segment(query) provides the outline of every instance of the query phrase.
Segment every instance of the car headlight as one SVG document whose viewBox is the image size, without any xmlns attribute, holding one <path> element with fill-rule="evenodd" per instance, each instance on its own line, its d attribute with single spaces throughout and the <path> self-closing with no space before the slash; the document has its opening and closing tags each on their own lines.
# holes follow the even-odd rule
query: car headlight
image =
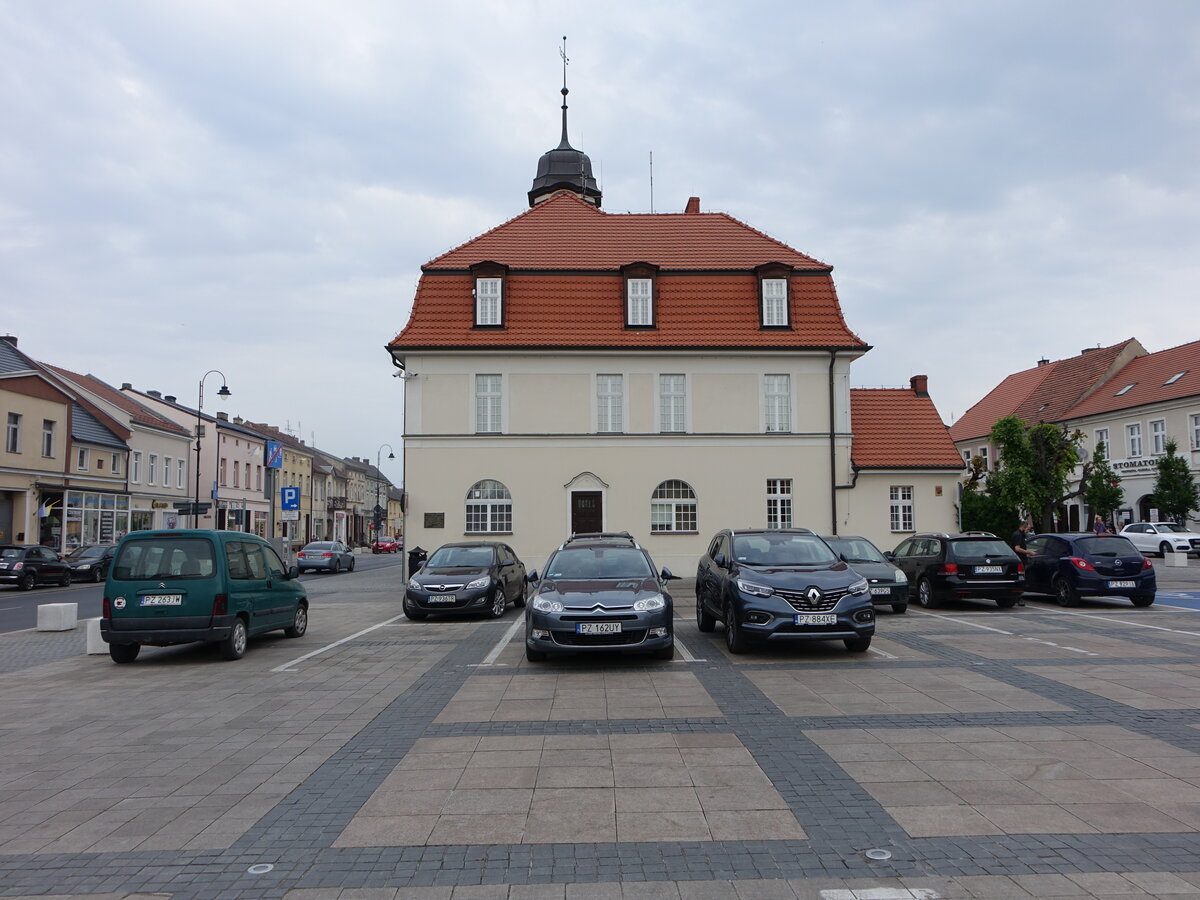
<svg viewBox="0 0 1200 900">
<path fill-rule="evenodd" d="M 540 612 L 551 613 L 563 612 L 564 606 L 560 601 L 548 599 L 543 597 L 538 597 L 533 600 L 532 605 L 533 609 Z"/>
<path fill-rule="evenodd" d="M 487 588 L 490 584 L 491 580 L 490 576 L 483 576 L 472 581 L 466 585 L 466 589 L 480 589 Z"/>
<path fill-rule="evenodd" d="M 848 589 L 849 593 L 857 595 L 867 593 L 869 589 L 868 581 L 864 578 L 850 585 Z"/>
<path fill-rule="evenodd" d="M 85 571 L 91 569 L 91 564 L 81 564 L 74 567 L 80 571 Z"/>
<path fill-rule="evenodd" d="M 774 595 L 774 589 L 768 586 L 755 583 L 741 579 L 737 579 L 736 583 L 739 590 L 745 593 L 762 597 L 768 597 Z"/>
<path fill-rule="evenodd" d="M 408 587 L 415 591 L 420 591 L 424 590 L 423 585 L 414 577 L 408 581 Z"/>
<path fill-rule="evenodd" d="M 905 573 L 901 570 L 897 569 L 894 574 L 894 581 L 897 583 L 907 583 L 907 577 Z"/>
<path fill-rule="evenodd" d="M 636 600 L 633 606 L 635 611 L 655 611 L 665 608 L 665 601 L 661 594 L 655 596 Z"/>
</svg>

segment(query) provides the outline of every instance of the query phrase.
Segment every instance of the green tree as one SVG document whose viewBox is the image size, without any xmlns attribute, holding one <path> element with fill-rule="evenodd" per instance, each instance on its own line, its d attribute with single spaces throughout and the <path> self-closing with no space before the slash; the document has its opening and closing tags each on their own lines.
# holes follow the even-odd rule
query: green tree
<svg viewBox="0 0 1200 900">
<path fill-rule="evenodd" d="M 960 500 L 960 527 L 966 531 L 977 530 L 990 532 L 1005 537 L 1017 528 L 1021 519 L 1020 513 L 1015 507 L 1007 506 L 988 490 L 986 459 L 981 456 L 974 456 L 969 463 L 969 473 L 964 483 Z"/>
<path fill-rule="evenodd" d="M 997 420 L 989 437 L 998 448 L 998 469 L 989 476 L 989 492 L 1005 506 L 1026 511 L 1041 531 L 1054 530 L 1054 515 L 1059 506 L 1082 493 L 1089 478 L 1092 466 L 1091 462 L 1085 463 L 1078 486 L 1072 491 L 1070 485 L 1075 467 L 1080 463 L 1082 432 L 1069 432 L 1065 426 L 1048 423 L 1027 426 L 1018 416 L 1010 415 Z"/>
<path fill-rule="evenodd" d="M 1158 459 L 1156 483 L 1151 498 L 1151 504 L 1159 510 L 1160 517 L 1182 523 L 1190 511 L 1200 509 L 1200 493 L 1191 475 L 1188 461 L 1177 455 L 1177 445 L 1174 439 L 1168 439 L 1165 445 L 1166 455 Z"/>
<path fill-rule="evenodd" d="M 1107 522 L 1111 521 L 1111 513 L 1122 505 L 1125 495 L 1120 485 L 1121 479 L 1113 470 L 1107 459 L 1107 449 L 1103 441 L 1099 441 L 1093 454 L 1091 470 L 1083 492 L 1083 498 L 1092 512 L 1099 515 Z"/>
</svg>

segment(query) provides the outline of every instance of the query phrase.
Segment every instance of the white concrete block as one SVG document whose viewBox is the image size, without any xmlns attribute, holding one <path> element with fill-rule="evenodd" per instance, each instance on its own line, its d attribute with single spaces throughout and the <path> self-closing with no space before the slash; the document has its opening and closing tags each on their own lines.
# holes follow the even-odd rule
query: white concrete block
<svg viewBox="0 0 1200 900">
<path fill-rule="evenodd" d="M 89 655 L 108 655 L 108 645 L 103 639 L 101 635 L 100 622 L 100 617 L 85 619 L 87 644 L 86 645 L 86 653 Z"/>
<path fill-rule="evenodd" d="M 1164 562 L 1166 566 L 1173 567 L 1187 567 L 1188 557 L 1188 553 L 1173 552 L 1169 552 L 1164 555 Z"/>
<path fill-rule="evenodd" d="M 75 629 L 77 623 L 78 607 L 77 603 L 38 604 L 37 631 L 63 631 Z"/>
</svg>

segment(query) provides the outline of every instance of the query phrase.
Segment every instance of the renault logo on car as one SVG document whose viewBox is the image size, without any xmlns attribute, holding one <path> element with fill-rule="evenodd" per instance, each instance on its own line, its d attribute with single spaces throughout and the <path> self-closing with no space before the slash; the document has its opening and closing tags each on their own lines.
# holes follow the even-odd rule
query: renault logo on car
<svg viewBox="0 0 1200 900">
<path fill-rule="evenodd" d="M 809 588 L 806 592 L 805 595 L 810 605 L 817 605 L 822 599 L 823 595 L 819 588 L 814 586 Z"/>
</svg>

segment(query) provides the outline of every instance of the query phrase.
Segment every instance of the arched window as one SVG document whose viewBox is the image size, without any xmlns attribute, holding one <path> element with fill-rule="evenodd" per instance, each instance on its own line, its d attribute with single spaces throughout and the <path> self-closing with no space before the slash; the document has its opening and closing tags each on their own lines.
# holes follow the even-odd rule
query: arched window
<svg viewBox="0 0 1200 900">
<path fill-rule="evenodd" d="M 487 479 L 474 483 L 467 493 L 465 507 L 466 533 L 512 533 L 512 501 L 510 492 L 504 484 L 494 480 Z"/>
<path fill-rule="evenodd" d="M 653 493 L 651 500 L 651 532 L 657 533 L 668 532 L 697 532 L 697 503 L 695 493 L 691 487 L 684 481 L 673 479 L 660 483 Z"/>
</svg>

